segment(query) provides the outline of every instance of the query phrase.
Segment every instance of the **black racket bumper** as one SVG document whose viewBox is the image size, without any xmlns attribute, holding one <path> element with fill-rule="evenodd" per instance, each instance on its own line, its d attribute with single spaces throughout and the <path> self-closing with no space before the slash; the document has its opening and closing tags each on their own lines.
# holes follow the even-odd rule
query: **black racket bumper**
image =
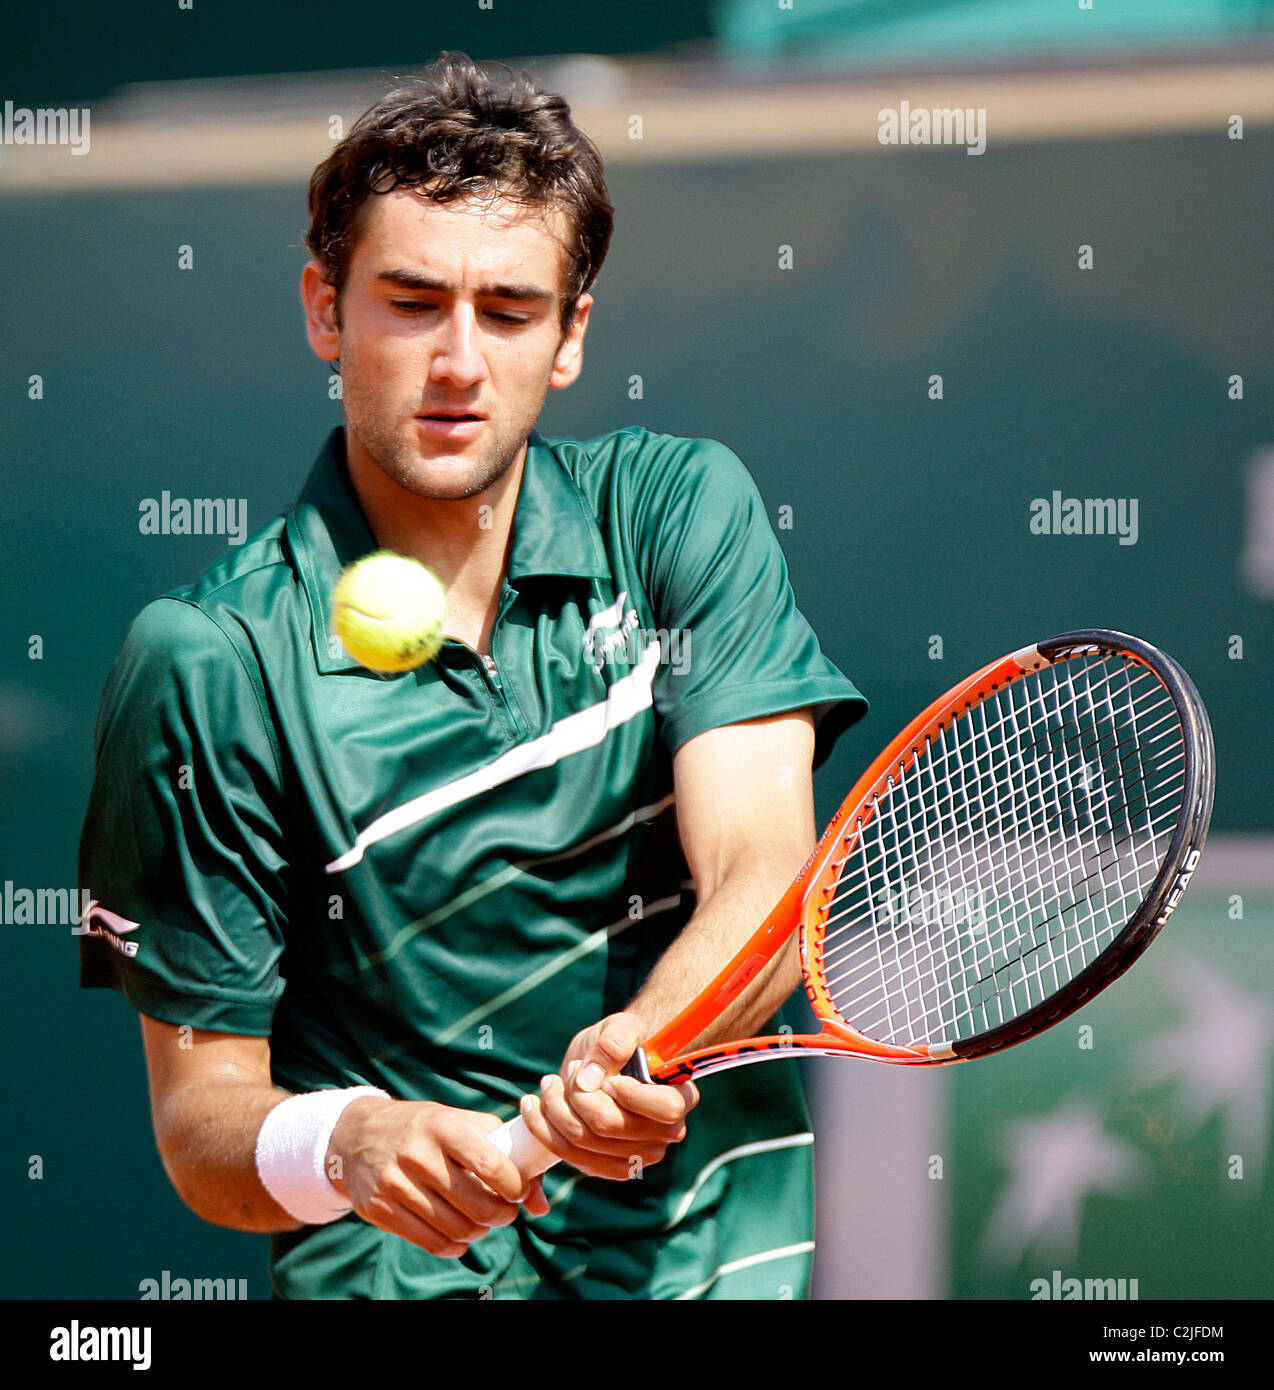
<svg viewBox="0 0 1274 1390">
<path fill-rule="evenodd" d="M 647 1083 L 652 1083 L 654 1079 L 649 1070 L 644 1050 L 639 1047 L 622 1070 L 622 1074 Z"/>
</svg>

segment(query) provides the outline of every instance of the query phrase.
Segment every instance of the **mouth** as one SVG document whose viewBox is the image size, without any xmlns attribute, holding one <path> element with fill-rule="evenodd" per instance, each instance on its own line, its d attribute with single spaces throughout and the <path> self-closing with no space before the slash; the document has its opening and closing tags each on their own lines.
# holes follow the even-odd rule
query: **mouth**
<svg viewBox="0 0 1274 1390">
<path fill-rule="evenodd" d="M 423 435 L 434 440 L 461 443 L 476 437 L 486 422 L 486 417 L 476 412 L 460 410 L 442 409 L 415 415 L 418 429 Z"/>
</svg>

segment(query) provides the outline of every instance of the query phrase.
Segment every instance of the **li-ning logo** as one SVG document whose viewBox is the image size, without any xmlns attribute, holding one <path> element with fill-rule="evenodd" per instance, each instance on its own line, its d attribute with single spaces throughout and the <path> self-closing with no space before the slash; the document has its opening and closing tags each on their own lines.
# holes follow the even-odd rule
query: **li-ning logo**
<svg viewBox="0 0 1274 1390">
<path fill-rule="evenodd" d="M 591 616 L 583 637 L 584 650 L 594 666 L 599 669 L 621 648 L 627 648 L 631 634 L 635 633 L 640 623 L 638 615 L 634 609 L 623 610 L 628 592 L 620 593 L 614 604 Z"/>
<path fill-rule="evenodd" d="M 1171 915 L 1185 891 L 1191 879 L 1199 861 L 1201 853 L 1200 849 L 1193 849 L 1189 854 L 1182 869 L 1179 873 L 1160 916 L 1155 921 L 1155 926 L 1162 926 Z"/>
<path fill-rule="evenodd" d="M 628 596 L 625 591 L 620 593 L 614 604 L 592 615 L 583 634 L 583 647 L 586 658 L 599 672 L 608 664 L 636 666 L 649 648 L 658 646 L 660 664 L 667 665 L 678 677 L 689 673 L 691 660 L 691 634 L 689 629 L 648 629 L 640 627 L 640 618 L 634 609 L 626 607 Z"/>
<path fill-rule="evenodd" d="M 88 904 L 83 914 L 77 934 L 100 937 L 126 957 L 133 958 L 138 954 L 139 942 L 122 940 L 123 936 L 136 930 L 140 924 L 120 916 L 102 907 L 94 900 Z"/>
</svg>

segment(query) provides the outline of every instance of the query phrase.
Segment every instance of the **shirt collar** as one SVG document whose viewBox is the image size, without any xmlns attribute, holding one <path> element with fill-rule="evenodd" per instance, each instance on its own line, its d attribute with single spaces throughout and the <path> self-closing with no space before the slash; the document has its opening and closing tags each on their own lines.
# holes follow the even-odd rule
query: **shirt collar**
<svg viewBox="0 0 1274 1390">
<path fill-rule="evenodd" d="M 297 503 L 287 518 L 286 531 L 311 612 L 313 653 L 320 672 L 337 672 L 358 667 L 333 634 L 330 597 L 344 567 L 378 547 L 347 473 L 344 428 L 336 427 L 322 446 Z M 507 576 L 510 586 L 534 576 L 607 577 L 610 572 L 597 522 L 580 489 L 545 439 L 532 431 L 528 444 L 514 520 Z"/>
<path fill-rule="evenodd" d="M 556 575 L 583 578 L 607 578 L 611 573 L 595 515 L 583 494 L 551 446 L 533 430 L 529 438 L 514 521 L 507 580 L 516 587 L 517 580 L 536 575 Z"/>
</svg>

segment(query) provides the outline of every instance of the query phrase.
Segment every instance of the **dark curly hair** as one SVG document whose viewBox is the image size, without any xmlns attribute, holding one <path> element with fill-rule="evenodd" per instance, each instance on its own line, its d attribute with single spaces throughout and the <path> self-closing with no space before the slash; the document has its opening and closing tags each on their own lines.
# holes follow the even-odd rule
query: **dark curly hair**
<svg viewBox="0 0 1274 1390">
<path fill-rule="evenodd" d="M 497 81 L 463 53 L 443 53 L 421 78 L 393 90 L 366 111 L 311 176 L 308 201 L 311 223 L 305 242 L 340 298 L 360 229 L 361 212 L 371 196 L 402 187 L 416 188 L 438 202 L 496 194 L 527 205 L 557 205 L 565 211 L 572 224 L 563 327 L 570 323 L 579 296 L 593 285 L 606 254 L 613 226 L 613 210 L 605 185 L 602 162 L 594 144 L 574 125 L 565 99 L 538 88 L 526 74 L 511 73 Z"/>
</svg>

